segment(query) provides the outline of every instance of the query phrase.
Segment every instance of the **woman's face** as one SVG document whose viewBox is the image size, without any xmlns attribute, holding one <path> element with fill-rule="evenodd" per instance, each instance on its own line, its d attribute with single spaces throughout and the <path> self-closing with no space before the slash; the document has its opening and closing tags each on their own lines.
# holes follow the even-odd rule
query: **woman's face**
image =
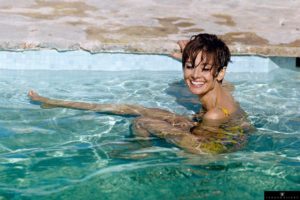
<svg viewBox="0 0 300 200">
<path fill-rule="evenodd" d="M 207 56 L 206 52 L 203 55 L 203 51 L 200 51 L 195 60 L 194 67 L 190 59 L 188 59 L 184 66 L 184 79 L 186 84 L 191 92 L 199 96 L 202 96 L 213 89 L 217 81 L 216 77 L 214 75 L 214 71 L 213 67 L 214 63 L 213 56 Z"/>
</svg>

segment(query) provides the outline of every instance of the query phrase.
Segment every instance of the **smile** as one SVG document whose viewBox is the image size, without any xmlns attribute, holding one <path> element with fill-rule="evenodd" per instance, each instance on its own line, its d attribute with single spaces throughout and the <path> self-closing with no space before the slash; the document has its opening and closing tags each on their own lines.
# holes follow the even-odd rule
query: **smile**
<svg viewBox="0 0 300 200">
<path fill-rule="evenodd" d="M 191 81 L 191 83 L 193 86 L 200 87 L 204 85 L 204 82 L 200 81 Z"/>
</svg>

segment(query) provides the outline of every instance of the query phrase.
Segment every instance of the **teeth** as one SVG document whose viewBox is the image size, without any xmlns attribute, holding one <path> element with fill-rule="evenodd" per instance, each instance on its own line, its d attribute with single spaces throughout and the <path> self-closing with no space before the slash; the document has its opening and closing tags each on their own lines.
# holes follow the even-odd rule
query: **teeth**
<svg viewBox="0 0 300 200">
<path fill-rule="evenodd" d="M 205 82 L 200 82 L 192 81 L 190 82 L 194 85 L 203 85 L 204 83 Z"/>
</svg>

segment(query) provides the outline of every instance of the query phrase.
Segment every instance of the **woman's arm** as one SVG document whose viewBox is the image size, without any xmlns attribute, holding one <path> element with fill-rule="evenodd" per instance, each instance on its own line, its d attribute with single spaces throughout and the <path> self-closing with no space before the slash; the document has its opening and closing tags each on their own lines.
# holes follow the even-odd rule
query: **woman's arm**
<svg viewBox="0 0 300 200">
<path fill-rule="evenodd" d="M 182 53 L 186 45 L 189 41 L 190 40 L 179 40 L 177 43 L 180 48 L 180 52 L 175 52 L 171 54 L 171 58 L 172 57 L 180 61 L 182 60 Z"/>
</svg>

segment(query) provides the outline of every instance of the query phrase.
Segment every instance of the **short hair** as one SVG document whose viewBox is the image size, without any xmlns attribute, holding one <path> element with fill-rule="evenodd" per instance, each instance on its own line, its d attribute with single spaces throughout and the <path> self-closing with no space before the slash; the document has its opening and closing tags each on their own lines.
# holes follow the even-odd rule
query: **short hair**
<svg viewBox="0 0 300 200">
<path fill-rule="evenodd" d="M 196 35 L 192 36 L 190 40 L 185 47 L 183 51 L 182 60 L 182 66 L 184 67 L 188 59 L 190 59 L 192 63 L 193 67 L 196 64 L 194 63 L 196 59 L 198 54 L 202 51 L 207 55 L 205 56 L 209 55 L 213 56 L 213 63 L 214 61 L 213 69 L 215 69 L 217 74 L 226 66 L 227 66 L 230 61 L 230 55 L 231 57 L 230 51 L 227 45 L 220 39 L 215 35 L 212 34 L 203 33 Z"/>
</svg>

